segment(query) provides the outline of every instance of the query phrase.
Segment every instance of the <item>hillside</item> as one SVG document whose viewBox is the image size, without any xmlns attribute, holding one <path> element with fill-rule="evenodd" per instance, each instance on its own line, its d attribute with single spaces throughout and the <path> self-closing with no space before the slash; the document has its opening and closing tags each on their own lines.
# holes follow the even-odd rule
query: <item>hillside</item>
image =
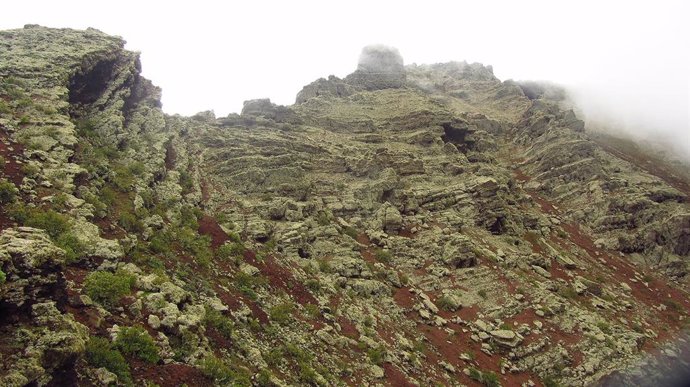
<svg viewBox="0 0 690 387">
<path fill-rule="evenodd" d="M 405 66 L 398 51 L 380 47 L 365 48 L 358 68 L 343 80 L 331 75 L 303 87 L 292 106 L 278 106 L 267 100 L 247 101 L 241 114 L 217 117 L 210 111 L 187 117 L 166 115 L 161 111 L 160 89 L 141 76 L 138 54 L 124 50 L 124 41 L 92 29 L 84 31 L 27 26 L 22 30 L 0 31 L 0 203 L 0 385 L 80 385 L 240 386 L 343 385 L 553 386 L 661 384 L 690 368 L 690 356 L 684 336 L 690 304 L 687 291 L 690 254 L 690 186 L 685 176 L 659 158 L 621 140 L 588 133 L 574 112 L 561 107 L 559 96 L 541 90 L 539 84 L 498 80 L 490 66 L 462 62 Z"/>
</svg>

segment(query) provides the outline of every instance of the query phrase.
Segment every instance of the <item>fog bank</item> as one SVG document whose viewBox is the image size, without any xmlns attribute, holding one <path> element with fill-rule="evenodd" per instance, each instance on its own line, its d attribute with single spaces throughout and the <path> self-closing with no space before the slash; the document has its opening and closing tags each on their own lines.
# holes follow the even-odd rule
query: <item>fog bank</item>
<svg viewBox="0 0 690 387">
<path fill-rule="evenodd" d="M 653 2 L 583 0 L 578 2 L 524 1 L 449 2 L 437 0 L 413 3 L 385 0 L 375 2 L 359 0 L 329 3 L 328 7 L 317 1 L 278 2 L 266 1 L 225 3 L 208 0 L 162 3 L 121 0 L 105 9 L 85 0 L 25 0 L 6 3 L 0 16 L 0 29 L 20 28 L 28 22 L 53 27 L 96 28 L 108 33 L 122 36 L 128 41 L 127 48 L 142 51 L 143 74 L 163 89 L 163 107 L 166 112 L 189 115 L 212 108 L 219 116 L 240 111 L 244 100 L 267 97 L 278 104 L 291 104 L 300 88 L 316 79 L 332 74 L 343 77 L 355 70 L 360 49 L 373 42 L 381 42 L 398 48 L 407 63 L 433 63 L 464 60 L 491 65 L 499 79 L 547 80 L 568 86 L 591 125 L 600 121 L 643 138 L 668 138 L 686 153 L 690 154 L 688 112 L 690 26 L 687 22 L 688 6 L 683 0 L 660 0 Z"/>
</svg>

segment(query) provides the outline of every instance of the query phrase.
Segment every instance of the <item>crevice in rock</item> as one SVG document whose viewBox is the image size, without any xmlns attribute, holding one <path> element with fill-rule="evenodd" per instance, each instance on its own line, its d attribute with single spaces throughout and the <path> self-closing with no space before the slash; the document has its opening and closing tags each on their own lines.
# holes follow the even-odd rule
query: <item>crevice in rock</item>
<svg viewBox="0 0 690 387">
<path fill-rule="evenodd" d="M 444 133 L 441 137 L 444 143 L 451 143 L 455 145 L 460 151 L 464 153 L 473 147 L 474 142 L 468 139 L 467 136 L 471 131 L 467 128 L 461 128 L 453 126 L 451 123 L 443 123 L 442 126 L 444 130 Z"/>
<path fill-rule="evenodd" d="M 71 115 L 73 116 L 80 110 L 79 108 L 92 104 L 97 101 L 107 88 L 109 83 L 112 79 L 116 69 L 117 57 L 111 59 L 103 60 L 99 62 L 91 68 L 80 71 L 73 75 L 69 82 L 69 102 L 72 107 Z"/>
</svg>

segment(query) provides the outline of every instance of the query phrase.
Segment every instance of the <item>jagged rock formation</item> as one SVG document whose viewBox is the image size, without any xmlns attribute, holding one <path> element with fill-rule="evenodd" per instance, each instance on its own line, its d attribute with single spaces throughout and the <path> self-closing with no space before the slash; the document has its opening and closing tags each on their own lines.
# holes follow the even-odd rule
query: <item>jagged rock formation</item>
<svg viewBox="0 0 690 387">
<path fill-rule="evenodd" d="M 546 384 L 581 385 L 635 380 L 634 365 L 655 347 L 682 360 L 685 347 L 670 340 L 683 329 L 690 306 L 686 292 L 689 245 L 688 186 L 659 163 L 639 163 L 639 154 L 626 153 L 583 130 L 584 123 L 562 105 L 563 94 L 551 86 L 497 80 L 490 66 L 462 63 L 405 66 L 398 51 L 377 47 L 365 49 L 357 70 L 343 80 L 331 76 L 303 87 L 294 106 L 277 106 L 267 99 L 247 101 L 241 113 L 218 118 L 210 111 L 187 117 L 164 115 L 160 109 L 160 90 L 139 75 L 138 56 L 123 49 L 123 40 L 94 31 L 57 30 L 30 26 L 22 30 L 0 32 L 0 153 L 3 159 L 0 186 L 0 379 L 3 385 L 214 385 L 521 385 Z"/>
</svg>

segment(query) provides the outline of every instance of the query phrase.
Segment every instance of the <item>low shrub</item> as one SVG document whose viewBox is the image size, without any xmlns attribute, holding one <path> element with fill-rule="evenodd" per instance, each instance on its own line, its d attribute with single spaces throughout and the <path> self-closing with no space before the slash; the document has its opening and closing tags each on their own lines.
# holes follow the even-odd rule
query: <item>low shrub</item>
<svg viewBox="0 0 690 387">
<path fill-rule="evenodd" d="M 377 348 L 370 348 L 367 352 L 367 354 L 369 358 L 372 363 L 377 365 L 381 365 L 384 361 L 386 352 L 384 347 L 379 347 Z"/>
<path fill-rule="evenodd" d="M 216 251 L 216 256 L 221 259 L 226 260 L 241 258 L 245 252 L 245 248 L 243 244 L 239 242 L 228 242 L 219 247 Z"/>
<path fill-rule="evenodd" d="M 76 236 L 69 232 L 65 232 L 57 238 L 56 245 L 61 248 L 65 251 L 65 256 L 67 263 L 73 263 L 79 261 L 84 255 L 84 251 L 85 247 L 79 240 Z"/>
<path fill-rule="evenodd" d="M 209 355 L 200 362 L 199 368 L 203 375 L 211 379 L 218 384 L 223 385 L 230 385 L 230 383 L 234 377 L 234 373 L 231 367 L 222 360 L 213 355 Z"/>
<path fill-rule="evenodd" d="M 133 385 L 128 364 L 121 353 L 106 339 L 99 337 L 91 337 L 86 346 L 85 358 L 88 363 L 95 368 L 105 368 L 109 371 L 117 375 L 119 383 L 129 386 Z"/>
<path fill-rule="evenodd" d="M 70 229 L 69 218 L 65 215 L 58 213 L 53 210 L 49 209 L 32 208 L 24 207 L 25 213 L 19 216 L 24 218 L 23 224 L 26 226 L 43 229 L 54 239 L 56 239 L 62 234 Z"/>
<path fill-rule="evenodd" d="M 356 229 L 352 227 L 347 227 L 343 230 L 344 232 L 344 233 L 353 239 L 356 239 L 358 235 L 358 233 Z"/>
<path fill-rule="evenodd" d="M 135 356 L 149 363 L 157 363 L 160 359 L 157 347 L 153 339 L 146 330 L 141 327 L 123 327 L 118 333 L 117 338 L 115 341 L 115 346 L 121 350 L 125 354 Z"/>
<path fill-rule="evenodd" d="M 287 323 L 292 320 L 292 312 L 294 308 L 293 303 L 285 302 L 272 307 L 271 307 L 269 311 L 269 315 L 272 321 L 282 325 Z"/>
<path fill-rule="evenodd" d="M 444 310 L 452 312 L 458 309 L 458 305 L 448 296 L 444 295 L 437 300 L 437 303 L 438 307 Z"/>
<path fill-rule="evenodd" d="M 204 324 L 208 327 L 212 327 L 216 329 L 221 335 L 227 339 L 230 339 L 232 334 L 234 330 L 234 325 L 231 319 L 225 316 L 220 312 L 212 308 L 207 306 L 204 320 Z"/>
<path fill-rule="evenodd" d="M 377 261 L 384 263 L 388 263 L 391 261 L 392 257 L 390 251 L 381 249 L 377 249 L 375 253 L 375 257 Z"/>
<path fill-rule="evenodd" d="M 111 178 L 112 182 L 119 191 L 124 192 L 128 192 L 132 190 L 135 182 L 135 177 L 131 170 L 127 167 L 123 166 L 118 166 L 113 169 L 113 174 Z"/>
<path fill-rule="evenodd" d="M 141 233 L 144 231 L 145 227 L 138 217 L 130 212 L 122 211 L 120 215 L 118 223 L 122 227 L 127 231 L 131 233 Z"/>
<path fill-rule="evenodd" d="M 130 294 L 135 282 L 135 277 L 127 271 L 119 271 L 114 273 L 103 271 L 97 271 L 89 274 L 86 278 L 84 284 L 84 292 L 93 300 L 108 308 L 115 306 L 123 296 Z"/>
<path fill-rule="evenodd" d="M 0 271 L 0 285 L 4 284 L 6 281 L 6 275 L 1 269 Z"/>
<path fill-rule="evenodd" d="M 10 203 L 14 201 L 18 193 L 17 189 L 13 183 L 5 179 L 0 179 L 0 204 L 5 204 Z M 3 161 L 4 163 L 4 158 Z"/>
</svg>

